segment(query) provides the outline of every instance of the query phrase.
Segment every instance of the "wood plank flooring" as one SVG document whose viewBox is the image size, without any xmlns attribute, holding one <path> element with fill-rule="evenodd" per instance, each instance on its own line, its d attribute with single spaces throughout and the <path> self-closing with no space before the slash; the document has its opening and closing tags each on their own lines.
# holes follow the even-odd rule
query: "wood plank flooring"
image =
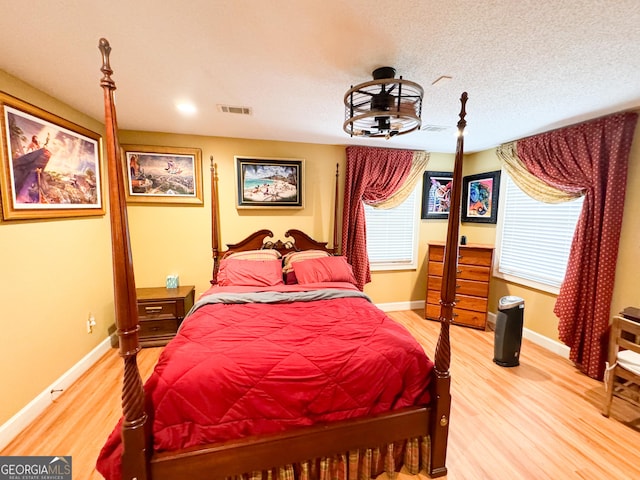
<svg viewBox="0 0 640 480">
<path fill-rule="evenodd" d="M 560 479 L 603 480 L 640 478 L 640 412 L 627 407 L 621 400 L 614 399 L 612 419 L 600 414 L 604 391 L 602 384 L 579 373 L 570 362 L 523 339 L 520 367 L 504 368 L 493 363 L 493 332 L 451 326 L 452 357 L 452 407 L 446 480 L 475 480 Z M 74 479 L 101 479 L 94 466 L 99 450 L 120 416 L 121 361 L 116 350 L 111 350 L 77 382 L 59 397 L 51 407 L 0 453 L 0 455 L 72 455 Z M 405 311 L 388 314 L 408 328 L 433 357 L 439 324 L 422 319 L 422 311 Z M 149 376 L 161 348 L 146 348 L 138 356 L 143 378 Z M 403 480 L 410 476 L 399 474 Z"/>
</svg>

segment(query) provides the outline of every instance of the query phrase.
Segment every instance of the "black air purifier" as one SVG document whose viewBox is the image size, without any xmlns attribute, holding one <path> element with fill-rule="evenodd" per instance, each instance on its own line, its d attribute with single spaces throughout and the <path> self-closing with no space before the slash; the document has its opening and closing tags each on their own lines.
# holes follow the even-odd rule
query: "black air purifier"
<svg viewBox="0 0 640 480">
<path fill-rule="evenodd" d="M 500 299 L 498 307 L 499 311 L 497 315 L 494 342 L 494 362 L 499 365 L 505 367 L 509 367 L 518 366 L 522 339 L 524 308 L 524 299 L 514 296 L 505 296 Z"/>
</svg>

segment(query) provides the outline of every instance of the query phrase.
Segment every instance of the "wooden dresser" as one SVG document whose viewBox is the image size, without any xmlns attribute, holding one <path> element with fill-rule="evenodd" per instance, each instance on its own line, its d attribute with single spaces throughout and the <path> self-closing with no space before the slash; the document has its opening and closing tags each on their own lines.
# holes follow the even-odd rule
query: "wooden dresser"
<svg viewBox="0 0 640 480">
<path fill-rule="evenodd" d="M 494 248 L 490 246 L 473 244 L 459 246 L 459 252 L 456 287 L 456 303 L 452 323 L 480 329 L 486 329 L 489 287 Z M 440 304 L 443 268 L 444 244 L 431 243 L 428 250 L 427 290 L 426 294 L 425 315 L 426 319 L 439 320 L 440 314 Z"/>
<path fill-rule="evenodd" d="M 194 304 L 195 291 L 194 286 L 180 286 L 174 289 L 168 289 L 164 287 L 136 288 L 139 321 L 140 325 L 139 339 L 141 347 L 160 346 L 166 345 L 175 335 L 184 317 Z"/>
</svg>

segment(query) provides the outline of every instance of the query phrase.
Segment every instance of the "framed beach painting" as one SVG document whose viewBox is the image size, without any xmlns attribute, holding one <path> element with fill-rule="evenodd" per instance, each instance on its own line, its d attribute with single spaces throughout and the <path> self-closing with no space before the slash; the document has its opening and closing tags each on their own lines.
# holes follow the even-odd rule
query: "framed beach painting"
<svg viewBox="0 0 640 480">
<path fill-rule="evenodd" d="M 495 224 L 497 220 L 498 201 L 500 182 L 500 171 L 494 171 L 485 173 L 467 176 L 463 178 L 462 216 L 460 221 L 465 222 L 486 223 Z"/>
<path fill-rule="evenodd" d="M 448 219 L 450 209 L 451 191 L 453 176 L 453 172 L 425 171 L 423 177 L 423 190 L 421 214 L 421 219 Z"/>
<path fill-rule="evenodd" d="M 64 217 L 104 215 L 105 211 L 102 195 L 101 156 L 101 138 L 98 134 L 30 104 L 0 91 L 1 121 L 0 187 L 2 195 L 2 216 L 4 220 L 46 219 Z"/>
<path fill-rule="evenodd" d="M 237 208 L 304 208 L 304 159 L 286 159 L 255 157 L 247 157 L 235 156 L 237 195 Z"/>
<path fill-rule="evenodd" d="M 200 149 L 192 148 L 134 145 L 122 145 L 123 165 L 125 169 L 125 177 L 126 199 L 128 203 L 153 204 L 203 204 L 202 175 L 202 157 Z"/>
</svg>

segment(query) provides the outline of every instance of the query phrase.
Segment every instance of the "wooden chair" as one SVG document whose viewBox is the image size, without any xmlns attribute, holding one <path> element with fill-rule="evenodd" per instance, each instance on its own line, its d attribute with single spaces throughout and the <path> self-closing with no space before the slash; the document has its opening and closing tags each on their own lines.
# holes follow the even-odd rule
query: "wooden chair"
<svg viewBox="0 0 640 480">
<path fill-rule="evenodd" d="M 610 413 L 613 396 L 621 398 L 640 409 L 640 323 L 620 316 L 614 316 L 611 326 L 607 368 L 605 374 L 605 386 L 606 392 L 603 410 L 603 414 L 608 417 Z"/>
</svg>

